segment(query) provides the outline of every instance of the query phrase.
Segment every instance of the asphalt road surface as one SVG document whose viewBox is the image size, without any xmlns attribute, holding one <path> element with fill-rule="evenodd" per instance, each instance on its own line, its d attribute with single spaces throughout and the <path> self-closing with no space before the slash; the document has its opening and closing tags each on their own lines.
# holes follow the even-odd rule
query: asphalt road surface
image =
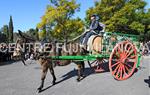
<svg viewBox="0 0 150 95">
<path fill-rule="evenodd" d="M 56 67 L 55 69 L 55 73 L 57 78 L 57 82 L 58 82 L 56 85 L 52 86 L 51 81 L 53 80 L 49 72 L 47 76 L 45 83 L 44 90 L 40 93 L 37 92 L 37 89 L 40 84 L 41 70 L 40 65 L 34 61 L 27 61 L 27 63 L 32 63 L 27 65 L 29 66 L 25 66 L 20 62 L 14 62 L 10 64 L 0 66 L 0 95 L 150 95 L 150 87 L 149 89 L 150 81 L 150 57 L 144 57 L 142 61 L 141 69 L 130 78 L 126 80 L 122 81 L 118 81 L 114 79 L 110 73 L 111 72 L 99 73 L 95 74 L 89 67 L 90 66 L 86 65 L 86 73 L 84 73 L 88 76 L 81 81 L 82 82 L 77 82 L 76 79 L 77 78 L 76 73 L 76 66 L 75 64 L 71 64 L 67 66 L 61 67 Z"/>
</svg>

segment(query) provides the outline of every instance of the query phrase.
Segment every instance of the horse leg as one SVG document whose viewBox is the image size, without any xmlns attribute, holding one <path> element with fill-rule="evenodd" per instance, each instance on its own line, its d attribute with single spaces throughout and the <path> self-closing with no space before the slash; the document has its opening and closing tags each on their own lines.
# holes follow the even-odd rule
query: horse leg
<svg viewBox="0 0 150 95">
<path fill-rule="evenodd" d="M 85 65 L 84 61 L 81 61 L 82 72 L 81 75 L 83 77 L 85 77 L 84 73 L 85 69 Z"/>
<path fill-rule="evenodd" d="M 52 84 L 55 85 L 56 83 L 56 78 L 53 67 L 52 63 L 48 64 L 50 65 L 49 68 L 51 74 L 53 78 Z"/>
<path fill-rule="evenodd" d="M 24 58 L 21 58 L 21 60 L 24 65 L 25 67 L 26 65 Z"/>
<path fill-rule="evenodd" d="M 38 89 L 39 93 L 41 91 L 44 86 L 44 80 L 45 80 L 48 69 L 48 66 L 45 64 L 43 64 L 42 68 L 42 72 L 41 83 Z"/>
<path fill-rule="evenodd" d="M 24 65 L 25 66 L 26 66 L 25 61 L 23 59 L 21 60 Z"/>
<path fill-rule="evenodd" d="M 78 75 L 77 80 L 78 82 L 84 78 L 86 76 L 82 73 L 84 73 L 85 67 L 84 61 L 81 61 L 77 64 L 78 68 Z"/>
<path fill-rule="evenodd" d="M 77 64 L 78 70 L 78 76 L 76 80 L 79 82 L 81 78 L 81 69 L 82 67 L 80 63 Z"/>
<path fill-rule="evenodd" d="M 23 55 L 21 55 L 21 60 L 24 65 L 25 66 L 26 66 L 25 59 Z"/>
</svg>

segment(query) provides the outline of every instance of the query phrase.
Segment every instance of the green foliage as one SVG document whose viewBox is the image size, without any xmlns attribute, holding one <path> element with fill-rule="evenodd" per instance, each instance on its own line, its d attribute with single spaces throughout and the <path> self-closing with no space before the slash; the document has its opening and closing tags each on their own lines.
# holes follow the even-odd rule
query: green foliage
<svg viewBox="0 0 150 95">
<path fill-rule="evenodd" d="M 45 13 L 42 17 L 42 18 L 41 22 L 37 25 L 38 27 L 38 28 L 42 29 L 43 32 L 43 26 L 44 28 L 46 25 L 46 31 L 50 32 L 51 36 L 60 40 L 65 40 L 63 39 L 67 40 L 70 36 L 71 37 L 72 34 L 81 32 L 83 29 L 83 23 L 79 18 L 75 19 L 73 19 L 71 18 L 75 12 L 79 10 L 79 6 L 81 5 L 77 4 L 76 4 L 75 0 L 51 0 L 51 4 L 47 6 L 46 12 Z M 42 32 L 43 33 L 39 34 L 43 36 L 44 33 Z"/>
<path fill-rule="evenodd" d="M 142 32 L 144 32 L 144 27 L 145 29 L 144 25 L 138 22 L 134 21 L 135 22 L 132 22 L 129 26 L 131 29 L 137 31 L 135 30 Z"/>
<path fill-rule="evenodd" d="M 41 40 L 45 38 L 46 38 L 46 26 L 43 26 L 42 30 L 39 32 L 39 39 Z"/>
<path fill-rule="evenodd" d="M 1 38 L 0 43 L 7 42 L 7 39 L 5 34 L 1 32 L 1 29 L 0 32 L 0 40 Z"/>
<path fill-rule="evenodd" d="M 41 40 L 45 38 L 45 36 L 46 32 L 42 30 L 42 31 L 39 32 L 39 39 Z"/>
<path fill-rule="evenodd" d="M 0 30 L 1 34 L 0 32 L 1 38 L 0 37 L 1 41 L 3 38 L 3 42 L 9 42 L 8 37 L 9 39 L 9 34 L 8 25 L 4 25 Z"/>
<path fill-rule="evenodd" d="M 93 7 L 88 10 L 87 9 L 87 13 L 86 20 L 88 24 L 89 22 L 89 20 L 88 20 L 91 14 L 95 13 L 99 15 L 101 19 L 99 20 L 102 22 L 106 24 L 106 31 L 117 32 L 117 31 L 127 33 L 139 34 L 144 32 L 145 30 L 145 26 L 148 25 L 149 27 L 150 23 L 150 16 L 148 11 L 147 13 L 144 9 L 145 5 L 146 7 L 146 2 L 143 0 L 101 0 L 97 2 L 96 2 L 94 7 Z"/>
<path fill-rule="evenodd" d="M 39 30 L 36 26 L 35 32 L 35 36 L 36 40 L 39 40 Z"/>
<path fill-rule="evenodd" d="M 12 42 L 13 42 L 13 29 L 14 31 L 13 23 L 12 16 L 10 16 L 9 27 L 9 41 Z"/>
<path fill-rule="evenodd" d="M 26 32 L 27 34 L 34 38 L 34 39 L 39 40 L 39 35 L 38 31 L 39 31 L 37 28 L 35 29 L 32 28 L 27 31 Z"/>
<path fill-rule="evenodd" d="M 66 38 L 70 38 L 70 39 L 74 37 L 75 35 L 80 34 L 83 30 L 83 26 L 84 28 L 83 23 L 80 19 L 72 19 L 67 21 L 63 24 L 65 25 L 60 26 L 56 25 L 58 26 L 55 26 L 55 28 L 52 32 L 53 36 L 61 39 L 64 39 L 64 36 L 61 35 L 66 35 Z"/>
<path fill-rule="evenodd" d="M 6 37 L 5 41 L 8 42 L 9 42 L 9 34 L 8 25 L 4 25 L 1 29 L 1 31 Z"/>
</svg>

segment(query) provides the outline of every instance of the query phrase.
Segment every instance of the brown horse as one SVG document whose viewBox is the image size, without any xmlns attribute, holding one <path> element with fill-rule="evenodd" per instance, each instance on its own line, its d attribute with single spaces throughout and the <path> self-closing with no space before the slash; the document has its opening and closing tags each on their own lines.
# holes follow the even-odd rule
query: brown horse
<svg viewBox="0 0 150 95">
<path fill-rule="evenodd" d="M 48 70 L 49 69 L 51 74 L 53 78 L 52 84 L 54 85 L 56 82 L 55 83 L 56 79 L 54 71 L 53 66 L 54 63 L 58 65 L 64 65 L 62 66 L 70 64 L 73 61 L 71 60 L 53 60 L 50 58 L 46 58 L 46 56 L 58 56 L 62 55 L 60 56 L 69 55 L 81 55 L 80 50 L 80 49 L 79 45 L 76 45 L 76 46 L 73 44 L 65 44 L 61 45 L 61 49 L 59 48 L 57 48 L 56 43 L 51 43 L 53 44 L 49 45 L 50 48 L 48 49 L 52 52 L 48 53 L 44 53 L 39 55 L 39 57 L 40 55 L 39 60 L 40 65 L 41 63 L 42 69 L 41 83 L 38 89 L 39 92 L 41 92 L 44 85 L 44 81 L 46 77 Z M 86 77 L 82 74 L 82 69 L 84 73 L 84 61 L 77 61 L 79 62 L 74 62 L 77 63 L 78 69 L 78 75 L 77 79 L 78 83 L 82 78 Z"/>
<path fill-rule="evenodd" d="M 17 39 L 15 49 L 13 53 L 13 59 L 19 59 L 17 58 L 21 59 L 21 60 L 24 65 L 25 66 L 26 66 L 25 59 L 25 55 L 24 57 L 25 53 L 23 50 L 24 48 L 23 49 L 24 40 L 22 39 Z"/>
<path fill-rule="evenodd" d="M 42 68 L 42 70 L 41 83 L 39 87 L 38 86 L 38 91 L 41 92 L 44 85 L 44 81 L 46 77 L 48 70 L 49 69 L 51 74 L 53 78 L 52 84 L 55 85 L 56 81 L 55 83 L 56 79 L 53 67 L 52 62 L 52 60 L 50 59 L 48 59 L 44 57 L 42 58 L 41 56 L 39 59 L 39 62 Z"/>
</svg>

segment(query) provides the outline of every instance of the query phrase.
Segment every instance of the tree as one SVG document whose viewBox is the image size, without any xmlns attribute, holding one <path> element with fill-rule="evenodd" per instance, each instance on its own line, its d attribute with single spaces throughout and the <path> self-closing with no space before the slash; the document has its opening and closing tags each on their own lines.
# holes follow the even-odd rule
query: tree
<svg viewBox="0 0 150 95">
<path fill-rule="evenodd" d="M 39 33 L 39 39 L 42 40 L 46 38 L 47 38 L 47 37 L 46 33 L 47 35 L 46 26 L 45 24 L 41 29 L 41 31 Z"/>
<path fill-rule="evenodd" d="M 0 43 L 6 42 L 6 38 L 7 39 L 5 34 L 4 34 L 0 32 L 0 40 L 1 38 Z"/>
<path fill-rule="evenodd" d="M 37 28 L 35 29 L 31 28 L 27 31 L 26 32 L 28 35 L 36 40 L 40 40 L 39 39 L 38 29 Z"/>
<path fill-rule="evenodd" d="M 4 34 L 6 39 L 4 40 L 7 42 L 9 42 L 9 34 L 8 25 L 4 25 L 1 29 L 1 31 L 3 34 L 3 36 Z"/>
<path fill-rule="evenodd" d="M 36 40 L 39 40 L 39 32 L 38 34 L 39 30 L 36 26 L 35 32 L 35 36 Z"/>
<path fill-rule="evenodd" d="M 13 23 L 12 16 L 10 16 L 9 27 L 9 41 L 12 42 L 13 42 L 13 29 L 14 31 Z"/>
<path fill-rule="evenodd" d="M 76 18 L 78 19 L 72 19 L 72 15 L 73 16 L 75 12 L 79 10 L 79 6 L 81 5 L 77 4 L 76 4 L 75 0 L 50 0 L 51 2 L 51 4 L 47 6 L 47 8 L 45 13 L 42 17 L 42 18 L 41 22 L 37 25 L 40 29 L 46 26 L 46 33 L 49 32 L 50 32 L 51 36 L 52 36 L 60 40 L 64 40 L 67 41 L 70 36 L 71 38 L 71 34 L 74 33 L 78 33 L 82 32 L 83 28 L 83 23 L 80 19 Z"/>
<path fill-rule="evenodd" d="M 0 40 L 1 38 L 0 42 L 8 42 L 8 25 L 4 25 L 0 30 Z"/>
<path fill-rule="evenodd" d="M 88 10 L 87 11 L 86 21 L 89 22 L 88 19 L 91 14 L 95 13 L 99 15 L 101 19 L 99 20 L 106 24 L 106 27 L 107 31 L 116 32 L 130 33 L 137 34 L 143 33 L 145 29 L 145 25 L 143 21 L 143 19 L 145 19 L 149 21 L 148 19 L 150 16 L 144 10 L 145 5 L 146 7 L 146 2 L 143 0 L 101 0 L 97 2 L 96 2 L 94 7 L 93 7 Z M 149 25 L 150 23 L 146 23 Z"/>
</svg>

